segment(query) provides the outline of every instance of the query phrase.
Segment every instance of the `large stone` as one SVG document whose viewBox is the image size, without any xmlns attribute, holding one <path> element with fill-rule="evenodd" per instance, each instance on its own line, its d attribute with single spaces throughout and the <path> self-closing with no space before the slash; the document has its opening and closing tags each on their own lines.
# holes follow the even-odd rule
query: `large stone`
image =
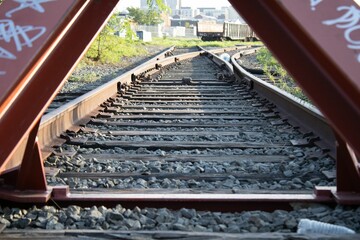
<svg viewBox="0 0 360 240">
<path fill-rule="evenodd" d="M 180 211 L 181 215 L 186 218 L 190 219 L 195 217 L 196 215 L 196 211 L 194 209 L 190 209 L 182 208 Z"/>
<path fill-rule="evenodd" d="M 100 211 L 99 212 L 97 208 L 93 208 L 95 209 L 91 209 L 87 214 L 87 217 L 94 219 L 98 219 L 104 216 L 103 215 Z"/>
<path fill-rule="evenodd" d="M 28 218 L 32 220 L 36 220 L 38 216 L 38 214 L 34 211 L 30 212 L 29 211 L 27 215 L 26 213 L 26 218 Z"/>
<path fill-rule="evenodd" d="M 292 230 L 296 228 L 298 224 L 298 223 L 295 218 L 292 217 L 290 218 L 289 219 L 285 221 L 285 225 L 287 228 Z"/>
<path fill-rule="evenodd" d="M 287 177 L 292 177 L 293 176 L 293 172 L 291 170 L 287 170 L 282 173 Z"/>
<path fill-rule="evenodd" d="M 7 226 L 5 227 L 10 227 L 11 223 L 10 221 L 4 218 L 0 217 L 0 224 L 3 224 Z"/>
<path fill-rule="evenodd" d="M 115 221 L 121 221 L 125 219 L 124 215 L 120 213 L 112 212 L 108 212 L 106 216 L 107 219 Z"/>
<path fill-rule="evenodd" d="M 233 225 L 229 225 L 226 231 L 229 233 L 240 233 L 240 227 L 238 225 L 232 224 Z"/>
<path fill-rule="evenodd" d="M 32 221 L 31 219 L 27 218 L 22 218 L 24 219 L 20 219 L 16 222 L 18 223 L 16 224 L 18 228 L 24 229 L 28 226 L 29 226 Z"/>
<path fill-rule="evenodd" d="M 46 225 L 46 229 L 55 229 L 55 227 L 58 223 L 58 219 L 57 217 L 53 217 L 47 221 Z"/>
<path fill-rule="evenodd" d="M 45 206 L 41 209 L 44 211 L 54 214 L 58 211 L 57 210 L 55 207 L 51 206 Z"/>
<path fill-rule="evenodd" d="M 173 223 L 172 229 L 175 230 L 183 231 L 187 231 L 189 229 L 187 227 L 179 223 L 175 223 L 174 225 Z"/>
<path fill-rule="evenodd" d="M 137 230 L 141 229 L 141 225 L 140 221 L 137 220 L 127 219 L 125 220 L 124 221 L 124 225 L 130 229 L 133 230 Z"/>
<path fill-rule="evenodd" d="M 65 212 L 61 211 L 62 212 L 59 212 L 58 216 L 59 222 L 64 224 L 66 221 L 68 217 L 67 216 Z"/>
<path fill-rule="evenodd" d="M 100 206 L 98 209 L 98 211 L 99 211 L 103 214 L 105 214 L 106 213 L 108 209 L 104 206 Z"/>
</svg>

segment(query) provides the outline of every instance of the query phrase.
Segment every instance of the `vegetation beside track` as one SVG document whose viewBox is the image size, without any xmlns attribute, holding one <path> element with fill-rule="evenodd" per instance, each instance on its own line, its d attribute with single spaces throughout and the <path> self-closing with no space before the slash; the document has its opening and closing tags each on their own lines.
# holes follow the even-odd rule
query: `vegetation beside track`
<svg viewBox="0 0 360 240">
<path fill-rule="evenodd" d="M 84 59 L 82 64 L 102 64 L 106 63 L 111 64 L 115 64 L 119 62 L 122 58 L 127 57 L 132 57 L 141 56 L 149 54 L 147 48 L 153 46 L 161 46 L 165 48 L 167 47 L 174 46 L 181 48 L 189 48 L 198 46 L 209 47 L 227 47 L 234 46 L 238 44 L 260 45 L 262 42 L 251 42 L 229 41 L 222 42 L 216 41 L 209 41 L 205 42 L 198 39 L 188 39 L 166 38 L 154 38 L 152 42 L 146 42 L 123 39 L 114 35 L 104 35 L 103 36 L 99 35 L 99 36 L 94 42 L 91 46 Z"/>
<path fill-rule="evenodd" d="M 272 82 L 276 86 L 293 95 L 305 101 L 310 102 L 308 98 L 301 89 L 295 82 L 292 78 L 282 66 L 272 55 L 270 51 L 266 48 L 261 48 L 257 53 L 257 59 L 262 66 L 265 73 Z"/>
<path fill-rule="evenodd" d="M 170 46 L 174 46 L 174 45 L 181 48 L 190 47 L 200 46 L 205 47 L 220 47 L 218 48 L 225 47 L 229 47 L 234 46 L 239 44 L 258 45 L 262 45 L 262 43 L 260 42 L 252 42 L 232 41 L 203 41 L 199 39 L 195 38 L 194 39 L 176 38 L 154 38 L 154 40 L 150 43 L 154 45 Z"/>
</svg>

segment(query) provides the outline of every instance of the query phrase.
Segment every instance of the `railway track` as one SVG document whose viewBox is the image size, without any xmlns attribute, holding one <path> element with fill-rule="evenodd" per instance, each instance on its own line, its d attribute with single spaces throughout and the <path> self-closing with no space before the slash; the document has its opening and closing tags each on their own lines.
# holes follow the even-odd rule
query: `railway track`
<svg viewBox="0 0 360 240">
<path fill-rule="evenodd" d="M 334 186 L 334 178 L 326 174 L 334 171 L 334 160 L 321 149 L 312 143 L 299 144 L 295 142 L 306 137 L 290 124 L 276 124 L 281 118 L 276 112 L 275 106 L 246 89 L 246 85 L 229 83 L 229 79 L 217 80 L 221 69 L 205 56 L 199 56 L 190 60 L 181 62 L 164 71 L 156 80 L 143 81 L 130 88 L 127 93 L 119 95 L 107 102 L 101 112 L 78 132 L 62 135 L 68 141 L 61 148 L 74 153 L 73 159 L 79 159 L 73 163 L 65 156 L 61 157 L 55 156 L 49 159 L 45 166 L 59 168 L 60 174 L 49 179 L 50 184 L 65 184 L 70 186 L 71 190 L 84 191 L 90 186 L 97 189 L 140 189 L 154 193 L 173 188 L 175 193 L 180 188 L 182 193 L 238 193 L 245 189 L 253 193 L 275 190 L 282 190 L 299 194 L 311 191 L 315 185 Z M 56 151 L 61 154 L 61 150 Z"/>
<path fill-rule="evenodd" d="M 64 132 L 56 140 L 58 146 L 44 149 L 48 157 L 45 162 L 47 183 L 52 190 L 51 201 L 59 210 L 49 206 L 43 211 L 51 213 L 53 221 L 46 219 L 42 223 L 37 220 L 21 225 L 20 221 L 13 221 L 11 226 L 19 228 L 36 226 L 40 228 L 58 229 L 95 228 L 109 230 L 160 230 L 155 237 L 153 232 L 138 233 L 145 239 L 168 236 L 174 238 L 180 235 L 163 232 L 169 230 L 202 232 L 207 231 L 237 233 L 278 231 L 286 233 L 296 231 L 298 221 L 303 218 L 322 220 L 326 217 L 333 219 L 334 224 L 349 225 L 348 215 L 355 212 L 356 208 L 343 209 L 311 204 L 331 202 L 331 197 L 322 193 L 335 186 L 335 162 L 333 157 L 334 145 L 326 138 L 328 129 L 310 132 L 309 126 L 314 122 L 324 124 L 322 117 L 303 106 L 303 110 L 283 111 L 290 105 L 299 103 L 286 103 L 278 97 L 270 98 L 266 88 L 254 82 L 238 68 L 223 62 L 214 55 L 200 51 L 170 57 L 147 65 L 114 80 L 98 90 L 79 98 L 44 117 L 39 134 L 43 144 L 50 144 L 49 132 Z M 83 113 L 82 108 L 95 97 L 102 104 Z M 66 123 L 67 115 L 75 116 L 74 111 L 79 119 Z M 114 94 L 98 93 L 111 87 Z M 83 206 L 98 206 L 90 208 L 71 207 L 72 203 Z M 217 239 L 218 234 L 198 236 Z M 76 232 L 67 232 L 65 236 L 78 236 Z M 287 238 L 286 234 L 275 235 L 274 238 Z M 9 231 L 8 234 L 22 234 L 22 231 Z M 239 47 L 238 51 L 251 51 L 245 47 Z M 31 209 L 28 213 L 39 214 L 38 210 Z M 299 113 L 305 119 L 299 125 Z M 258 210 L 251 212 L 236 213 L 244 210 Z M 249 223 L 242 226 L 239 219 Z M 259 210 L 276 211 L 270 214 Z M 120 237 L 133 233 L 122 232 Z M 231 68 L 237 68 L 234 76 Z M 62 131 L 59 123 L 68 131 Z M 181 209 L 173 213 L 170 209 Z M 188 237 L 184 232 L 180 237 Z M 64 214 L 69 217 L 61 219 Z"/>
<path fill-rule="evenodd" d="M 124 68 L 107 69 L 102 71 L 98 70 L 98 73 L 92 72 L 95 74 L 97 79 L 89 82 L 88 79 L 83 79 L 69 80 L 56 96 L 49 107 L 45 113 L 46 114 L 77 98 L 98 87 L 108 82 L 113 79 L 114 75 L 120 75 L 134 68 L 140 64 L 149 61 L 153 61 L 161 58 L 166 56 L 163 55 L 169 56 L 175 54 L 179 51 L 182 52 L 182 49 L 178 50 L 176 48 L 176 52 L 174 47 L 170 47 L 159 52 L 151 56 L 134 63 Z"/>
</svg>

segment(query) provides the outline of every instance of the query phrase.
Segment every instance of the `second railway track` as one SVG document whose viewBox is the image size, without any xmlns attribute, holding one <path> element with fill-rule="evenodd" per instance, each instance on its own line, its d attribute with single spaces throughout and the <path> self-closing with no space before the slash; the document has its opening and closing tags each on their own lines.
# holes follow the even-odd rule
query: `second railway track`
<svg viewBox="0 0 360 240">
<path fill-rule="evenodd" d="M 111 194 L 128 194 L 130 199 L 137 194 L 142 194 L 143 200 L 123 200 L 131 205 L 141 205 L 141 201 L 155 197 L 147 202 L 161 202 L 161 206 L 173 205 L 172 201 L 161 201 L 161 196 L 166 199 L 168 194 L 180 194 L 178 201 L 185 200 L 187 194 L 215 194 L 232 194 L 223 196 L 223 200 L 236 199 L 240 193 L 248 196 L 266 194 L 258 199 L 277 194 L 286 198 L 290 196 L 289 201 L 309 201 L 315 186 L 335 186 L 335 168 L 334 159 L 327 154 L 327 150 L 319 147 L 311 140 L 317 137 L 310 134 L 301 132 L 299 128 L 284 121 L 274 104 L 250 90 L 246 82 L 238 82 L 222 65 L 218 66 L 205 53 L 182 61 L 177 61 L 152 75 L 135 82 L 124 92 L 118 94 L 102 104 L 100 111 L 87 123 L 81 126 L 79 131 L 69 131 L 61 136 L 67 142 L 54 150 L 54 154 L 48 158 L 45 164 L 48 168 L 47 182 L 52 186 L 68 185 L 72 194 L 92 194 L 92 200 L 97 200 L 97 196 L 109 194 L 107 200 L 111 202 Z M 211 208 L 211 203 L 202 206 L 198 204 L 197 208 L 204 209 Z M 205 195 L 201 201 L 210 200 L 212 195 Z M 242 209 L 242 206 L 229 206 L 229 209 Z M 275 205 L 262 208 L 273 208 Z"/>
</svg>

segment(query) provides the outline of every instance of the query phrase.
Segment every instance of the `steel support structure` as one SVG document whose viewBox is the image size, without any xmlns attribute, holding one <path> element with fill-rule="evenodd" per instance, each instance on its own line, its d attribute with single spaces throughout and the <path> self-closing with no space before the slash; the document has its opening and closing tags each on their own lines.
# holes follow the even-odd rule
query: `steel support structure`
<svg viewBox="0 0 360 240">
<path fill-rule="evenodd" d="M 53 99 L 65 80 L 72 71 L 98 33 L 110 17 L 119 0 L 66 0 L 62 1 L 44 1 L 43 3 L 21 4 L 14 1 L 5 1 L 1 6 L 0 15 L 3 19 L 0 24 L 9 32 L 8 38 L 0 40 L 1 67 L 6 67 L 0 71 L 0 130 L 2 137 L 0 141 L 0 172 L 5 183 L 11 182 L 17 190 L 36 191 L 27 201 L 42 201 L 49 198 L 44 173 L 41 154 L 36 139 L 36 135 L 41 116 Z M 28 138 L 23 159 L 12 159 L 14 153 L 25 138 Z M 7 187 L 6 191 L 2 191 L 2 199 L 16 199 L 20 192 L 11 192 Z M 9 34 L 14 29 L 22 29 L 23 34 L 18 36 Z M 11 168 L 7 167 L 10 162 L 16 162 Z M 11 180 L 7 181 L 6 176 L 10 176 Z"/>
<path fill-rule="evenodd" d="M 356 155 L 360 156 L 360 54 L 360 48 L 359 41 L 360 37 L 359 6 L 357 2 L 352 0 L 334 1 L 317 1 L 287 0 L 272 1 L 254 0 L 228 0 L 254 30 L 261 39 L 286 68 L 321 111 L 326 116 L 336 132 L 338 144 L 337 163 L 337 184 L 336 199 L 342 203 L 341 196 L 348 196 L 346 202 L 350 204 L 349 198 L 353 198 L 354 202 L 359 203 L 360 183 L 359 165 Z"/>
<path fill-rule="evenodd" d="M 39 147 L 36 140 L 36 134 L 41 116 L 90 44 L 111 14 L 119 0 L 63 0 L 57 1 L 32 2 L 38 6 L 20 3 L 16 1 L 5 1 L 0 7 L 0 24 L 8 36 L 0 37 L 0 131 L 2 137 L 0 141 L 0 174 L 5 183 L 12 182 L 14 188 L 0 188 L 1 199 L 32 202 L 48 200 L 52 191 L 53 197 L 62 200 L 83 200 L 86 196 L 67 193 L 66 189 L 49 188 L 46 185 Z M 259 36 L 275 54 L 332 124 L 338 136 L 338 148 L 337 171 L 338 190 L 332 193 L 339 202 L 359 202 L 356 197 L 359 193 L 359 185 L 360 179 L 356 154 L 360 156 L 360 78 L 360 70 L 358 66 L 360 59 L 358 39 L 360 38 L 358 11 L 358 5 L 352 0 L 337 1 L 269 0 L 229 0 L 253 28 Z M 243 201 L 286 201 L 280 196 L 276 199 L 270 199 L 277 196 L 240 196 L 222 196 L 234 202 Z M 131 201 L 136 198 L 146 202 L 150 195 L 132 196 L 87 196 L 91 200 L 117 200 Z M 328 189 L 317 189 L 318 196 L 304 196 L 305 201 L 329 200 Z M 13 158 L 23 139 L 27 139 L 23 157 Z M 171 200 L 162 196 L 155 196 L 151 201 Z M 175 196 L 172 201 L 178 202 L 187 196 Z M 356 21 L 344 18 L 354 13 Z M 188 201 L 200 201 L 194 196 L 189 196 Z M 215 202 L 221 202 L 220 196 L 216 196 Z M 212 196 L 201 196 L 204 201 Z M 351 178 L 346 174 L 351 171 Z M 27 190 L 20 192 L 13 189 Z"/>
</svg>

